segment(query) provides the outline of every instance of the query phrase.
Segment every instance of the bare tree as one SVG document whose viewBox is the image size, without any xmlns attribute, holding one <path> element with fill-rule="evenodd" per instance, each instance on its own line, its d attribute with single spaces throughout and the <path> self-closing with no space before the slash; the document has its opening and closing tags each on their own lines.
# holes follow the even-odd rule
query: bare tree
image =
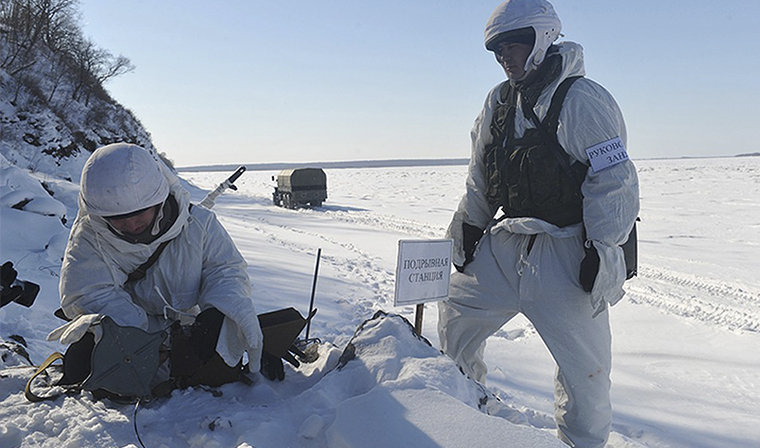
<svg viewBox="0 0 760 448">
<path fill-rule="evenodd" d="M 78 0 L 0 0 L 0 44 L 4 47 L 0 51 L 0 68 L 5 68 L 11 76 L 20 76 L 36 64 L 42 54 L 49 62 L 44 75 L 47 80 L 44 98 L 51 103 L 63 82 L 71 85 L 71 98 L 76 101 L 84 101 L 87 105 L 92 94 L 107 96 L 102 84 L 117 76 L 130 72 L 135 68 L 127 57 L 113 55 L 83 36 L 79 25 Z"/>
<path fill-rule="evenodd" d="M 0 67 L 7 68 L 12 75 L 31 68 L 35 62 L 34 53 L 38 51 L 41 43 L 49 45 L 67 38 L 75 30 L 79 31 L 75 24 L 77 0 L 5 0 L 0 3 L 0 25 L 3 31 L 3 39 L 7 45 L 7 53 L 0 63 Z"/>
<path fill-rule="evenodd" d="M 110 79 L 133 71 L 135 67 L 128 58 L 122 55 L 115 57 L 111 53 L 106 52 L 103 62 L 96 70 L 95 77 L 101 85 Z"/>
</svg>

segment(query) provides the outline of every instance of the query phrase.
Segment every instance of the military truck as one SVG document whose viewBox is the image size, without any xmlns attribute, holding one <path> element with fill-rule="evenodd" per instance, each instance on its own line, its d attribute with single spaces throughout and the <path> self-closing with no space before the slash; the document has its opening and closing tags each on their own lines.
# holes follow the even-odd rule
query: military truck
<svg viewBox="0 0 760 448">
<path fill-rule="evenodd" d="M 273 194 L 273 202 L 275 205 L 291 209 L 302 206 L 320 207 L 327 198 L 326 173 L 320 168 L 298 168 L 282 170 L 276 177 L 276 183 Z M 275 175 L 271 178 L 275 182 Z"/>
</svg>

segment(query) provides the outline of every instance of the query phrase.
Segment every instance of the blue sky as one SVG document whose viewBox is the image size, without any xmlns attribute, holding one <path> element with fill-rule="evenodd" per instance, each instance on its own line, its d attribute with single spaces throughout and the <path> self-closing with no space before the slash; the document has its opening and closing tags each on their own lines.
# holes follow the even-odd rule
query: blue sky
<svg viewBox="0 0 760 448">
<path fill-rule="evenodd" d="M 467 0 L 304 1 L 80 0 L 84 33 L 104 49 L 129 57 L 137 69 L 106 84 L 113 97 L 135 113 L 152 135 L 155 145 L 179 166 L 231 163 L 300 162 L 377 159 L 470 157 L 469 131 L 489 89 L 505 76 L 482 42 L 484 24 L 499 1 Z M 554 0 L 553 4 L 563 22 L 563 38 L 584 45 L 587 75 L 609 89 L 621 105 L 628 127 L 628 149 L 632 158 L 732 155 L 760 151 L 755 129 L 760 118 L 760 31 L 755 22 L 760 13 L 760 2 L 755 0 L 693 1 Z"/>
</svg>

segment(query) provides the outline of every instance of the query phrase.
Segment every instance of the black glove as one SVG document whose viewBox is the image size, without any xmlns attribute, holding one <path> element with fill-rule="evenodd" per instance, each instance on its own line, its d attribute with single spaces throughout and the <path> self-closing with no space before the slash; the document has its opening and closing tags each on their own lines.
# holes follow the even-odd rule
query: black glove
<svg viewBox="0 0 760 448">
<path fill-rule="evenodd" d="M 579 280 L 584 291 L 591 292 L 593 288 L 599 269 L 600 259 L 597 251 L 592 242 L 589 241 L 585 247 L 584 245 L 585 255 L 580 266 L 580 271 Z"/>
<path fill-rule="evenodd" d="M 282 381 L 285 375 L 284 366 L 282 358 L 278 357 L 263 350 L 262 354 L 260 371 L 262 375 L 270 380 L 277 380 Z"/>
<path fill-rule="evenodd" d="M 455 267 L 459 272 L 463 272 L 466 265 L 473 261 L 473 256 L 478 243 L 483 235 L 484 230 L 463 222 L 463 249 L 465 257 L 464 265 Z"/>
</svg>

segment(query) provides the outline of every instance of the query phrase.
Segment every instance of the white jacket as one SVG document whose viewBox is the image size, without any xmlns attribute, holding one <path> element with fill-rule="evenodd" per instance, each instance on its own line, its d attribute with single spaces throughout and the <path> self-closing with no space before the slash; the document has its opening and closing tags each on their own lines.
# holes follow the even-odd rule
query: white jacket
<svg viewBox="0 0 760 448">
<path fill-rule="evenodd" d="M 87 207 L 80 195 L 79 212 L 72 228 L 61 271 L 60 290 L 62 308 L 69 318 L 90 314 L 108 315 L 119 325 L 137 327 L 151 332 L 166 328 L 172 321 L 184 316 L 193 316 L 210 307 L 216 307 L 225 317 L 216 350 L 229 366 L 239 363 L 244 351 L 248 352 L 251 370 L 258 371 L 263 339 L 256 312 L 251 297 L 251 284 L 246 270 L 248 266 L 228 234 L 211 211 L 196 205 L 190 207 L 190 198 L 173 173 L 161 166 L 179 206 L 179 215 L 173 226 L 152 244 L 133 244 L 123 240 L 111 232 L 103 218 L 88 213 Z M 144 278 L 125 285 L 128 275 L 149 258 L 161 243 L 172 240 Z"/>
<path fill-rule="evenodd" d="M 593 242 L 600 255 L 600 268 L 592 294 L 592 302 L 596 308 L 602 300 L 615 304 L 623 295 L 622 285 L 625 280 L 625 265 L 622 249 L 618 246 L 625 242 L 639 211 L 638 179 L 633 162 L 626 161 L 596 172 L 589 168 L 582 187 L 584 224 L 587 231 L 587 238 Z M 627 144 L 626 130 L 622 114 L 615 100 L 607 90 L 587 77 L 576 81 L 568 92 L 559 116 L 558 139 L 564 149 L 573 159 L 589 164 L 586 149 L 619 136 L 623 143 Z M 482 229 L 487 228 L 497 211 L 489 203 L 486 197 L 487 186 L 484 148 L 494 140 L 489 129 L 502 84 L 489 91 L 483 110 L 477 118 L 471 132 L 472 150 L 465 195 L 461 200 L 448 231 L 449 237 L 461 241 L 461 223 L 465 222 Z M 541 93 L 534 110 L 539 119 L 543 119 L 547 112 L 554 92 L 560 83 L 569 76 L 585 75 L 582 46 L 571 42 L 558 43 L 563 62 L 561 75 Z M 494 232 L 505 230 L 516 233 L 548 233 L 559 238 L 580 234 L 582 228 L 580 224 L 561 229 L 537 218 L 514 218 L 501 221 L 489 231 Z M 517 138 L 534 125 L 522 113 L 521 102 L 518 96 L 515 124 L 515 133 Z M 455 264 L 462 264 L 464 256 L 460 243 L 454 256 Z"/>
</svg>

